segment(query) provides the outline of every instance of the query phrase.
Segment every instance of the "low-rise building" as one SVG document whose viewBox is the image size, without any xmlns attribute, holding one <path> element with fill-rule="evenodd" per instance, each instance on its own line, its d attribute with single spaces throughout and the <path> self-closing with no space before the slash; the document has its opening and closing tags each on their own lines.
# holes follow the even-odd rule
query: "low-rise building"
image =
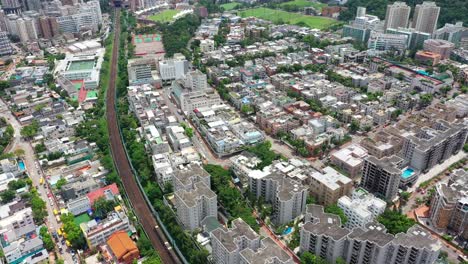
<svg viewBox="0 0 468 264">
<path fill-rule="evenodd" d="M 111 251 L 115 261 L 118 263 L 127 264 L 131 264 L 134 260 L 138 260 L 140 256 L 139 254 L 139 250 L 136 245 L 134 241 L 128 236 L 127 232 L 123 231 L 114 232 L 108 239 L 107 244 Z"/>
<path fill-rule="evenodd" d="M 119 231 L 123 231 L 127 232 L 130 231 L 130 223 L 128 218 L 123 211 L 115 211 L 110 213 L 109 213 L 106 219 L 102 219 L 99 223 L 94 219 L 85 223 L 81 223 L 80 227 L 83 233 L 89 247 L 93 248 L 101 244 L 104 244 L 114 232 Z"/>
<path fill-rule="evenodd" d="M 446 59 L 450 57 L 450 54 L 455 47 L 455 44 L 452 43 L 448 41 L 440 39 L 429 39 L 425 41 L 424 42 L 424 50 L 439 54 L 440 55 L 442 60 Z"/>
</svg>

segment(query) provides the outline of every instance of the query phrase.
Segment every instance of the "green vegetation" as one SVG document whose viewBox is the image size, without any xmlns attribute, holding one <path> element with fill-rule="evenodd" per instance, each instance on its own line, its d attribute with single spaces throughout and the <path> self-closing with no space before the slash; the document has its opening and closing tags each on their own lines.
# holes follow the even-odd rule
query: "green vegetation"
<svg viewBox="0 0 468 264">
<path fill-rule="evenodd" d="M 159 257 L 160 256 L 151 256 L 147 258 L 141 263 L 144 264 L 161 264 L 163 263 Z"/>
<path fill-rule="evenodd" d="M 20 132 L 21 136 L 25 138 L 29 139 L 35 136 L 37 133 L 39 129 L 39 124 L 37 120 L 34 120 L 31 124 L 23 127 Z"/>
<path fill-rule="evenodd" d="M 300 9 L 302 9 L 305 7 L 313 7 L 319 11 L 324 7 L 328 5 L 323 3 L 318 2 L 314 2 L 306 0 L 294 0 L 292 1 L 284 2 L 278 5 L 282 8 L 283 8 L 288 11 L 292 11 Z"/>
<path fill-rule="evenodd" d="M 261 8 L 254 8 L 239 12 L 240 17 L 255 17 L 271 21 L 276 24 L 293 24 L 310 27 L 311 28 L 325 29 L 337 23 L 335 20 L 329 18 L 303 15 L 296 13 L 289 12 L 267 8 L 259 7 Z"/>
<path fill-rule="evenodd" d="M 169 24 L 159 24 L 157 28 L 162 33 L 163 39 L 163 43 L 166 53 L 166 57 L 172 57 L 176 53 L 183 53 L 189 60 L 191 56 L 191 52 L 187 49 L 187 45 L 189 41 L 194 34 L 201 22 L 199 17 L 195 15 L 188 15 L 177 20 L 173 23 Z"/>
<path fill-rule="evenodd" d="M 327 261 L 323 259 L 319 256 L 317 256 L 309 252 L 304 252 L 301 256 L 301 264 L 327 264 Z"/>
<path fill-rule="evenodd" d="M 225 169 L 218 165 L 208 164 L 204 165 L 204 169 L 211 175 L 211 189 L 217 193 L 219 204 L 220 202 L 230 215 L 230 220 L 238 218 L 242 218 L 253 229 L 257 231 L 259 230 L 259 226 L 256 221 L 255 217 L 252 215 L 253 211 L 238 189 L 234 187 L 231 181 L 231 172 Z"/>
<path fill-rule="evenodd" d="M 61 214 L 60 218 L 63 224 L 63 231 L 65 232 L 67 240 L 71 243 L 72 248 L 77 249 L 84 249 L 86 245 L 86 241 L 80 227 L 76 224 L 74 220 L 74 216 L 72 214 L 68 213 L 69 214 Z"/>
<path fill-rule="evenodd" d="M 47 227 L 46 226 L 42 226 L 39 233 L 41 237 L 43 242 L 44 242 L 44 247 L 47 249 L 45 250 L 51 251 L 55 248 L 55 244 L 51 236 L 48 231 Z"/>
<path fill-rule="evenodd" d="M 0 192 L 0 198 L 3 204 L 8 203 L 12 201 L 16 196 L 16 192 L 12 190 L 5 190 Z"/>
<path fill-rule="evenodd" d="M 187 137 L 192 138 L 193 136 L 193 128 L 187 125 L 186 123 L 182 122 L 180 124 L 184 130 L 184 132 Z"/>
<path fill-rule="evenodd" d="M 394 235 L 398 233 L 405 232 L 416 223 L 415 222 L 414 220 L 399 212 L 398 211 L 386 210 L 383 214 L 379 216 L 377 220 L 380 223 L 386 227 L 388 232 Z"/>
<path fill-rule="evenodd" d="M 335 205 L 330 205 L 326 207 L 324 211 L 327 213 L 329 213 L 334 214 L 339 216 L 341 220 L 341 224 L 344 225 L 345 225 L 348 220 L 343 211 L 341 208 L 334 204 Z"/>
<path fill-rule="evenodd" d="M 67 182 L 65 178 L 61 178 L 56 182 L 55 187 L 60 190 Z"/>
<path fill-rule="evenodd" d="M 166 22 L 171 22 L 175 19 L 173 17 L 180 12 L 179 10 L 167 9 L 169 10 L 165 10 L 159 13 L 154 14 L 148 17 L 152 21 L 165 23 Z"/>
<path fill-rule="evenodd" d="M 6 121 L 4 118 L 0 118 L 0 125 L 2 128 L 6 126 L 6 128 L 3 134 L 0 138 L 0 153 L 2 153 L 9 144 L 11 141 L 14 135 L 14 131 L 13 127 L 9 124 L 8 125 Z"/>
<path fill-rule="evenodd" d="M 32 184 L 32 180 L 28 178 L 27 179 L 23 179 L 13 180 L 9 182 L 8 183 L 7 185 L 9 190 L 15 191 L 22 188 L 26 187 L 27 185 L 31 186 Z"/>
<path fill-rule="evenodd" d="M 46 147 L 43 142 L 40 143 L 34 146 L 35 153 L 38 154 L 46 151 L 47 150 Z"/>
<path fill-rule="evenodd" d="M 468 12 L 468 6 L 465 0 L 435 0 L 436 3 L 441 9 L 440 15 L 438 21 L 438 26 L 442 26 L 446 23 L 454 23 L 458 21 L 463 21 L 464 25 L 468 24 L 468 18 L 466 15 Z M 394 2 L 387 0 L 349 0 L 344 6 L 349 8 L 347 9 L 349 10 L 341 12 L 340 16 L 340 20 L 349 21 L 347 20 L 353 19 L 356 13 L 357 7 L 362 6 L 367 7 L 367 13 L 369 14 L 378 16 L 381 19 L 385 19 L 386 5 Z M 423 2 L 423 0 L 407 0 L 406 3 L 414 10 L 416 4 L 419 4 Z"/>
<path fill-rule="evenodd" d="M 237 8 L 240 6 L 241 6 L 241 4 L 233 2 L 229 3 L 223 4 L 221 6 L 225 11 L 229 11 Z"/>
<path fill-rule="evenodd" d="M 114 210 L 114 207 L 118 205 L 117 204 L 114 200 L 108 200 L 104 197 L 101 197 L 96 200 L 95 200 L 93 205 L 92 206 L 95 216 L 101 219 L 107 218 L 108 213 Z"/>
<path fill-rule="evenodd" d="M 278 159 L 282 156 L 278 154 L 271 150 L 271 142 L 267 141 L 252 147 L 250 147 L 246 150 L 254 154 L 261 159 L 261 161 L 257 166 L 256 168 L 261 170 L 262 169 L 267 166 L 271 165 L 273 161 Z"/>
</svg>

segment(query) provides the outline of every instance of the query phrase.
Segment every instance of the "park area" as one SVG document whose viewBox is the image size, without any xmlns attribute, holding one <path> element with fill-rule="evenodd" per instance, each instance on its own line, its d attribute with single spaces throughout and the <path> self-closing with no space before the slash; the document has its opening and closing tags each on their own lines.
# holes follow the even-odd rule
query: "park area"
<svg viewBox="0 0 468 264">
<path fill-rule="evenodd" d="M 249 17 L 256 17 L 262 19 L 271 21 L 277 24 L 293 24 L 302 26 L 306 26 L 310 28 L 325 29 L 339 22 L 329 18 L 324 17 L 301 15 L 301 14 L 272 9 L 266 8 L 254 8 L 252 9 L 248 9 L 244 11 L 240 11 L 239 14 L 242 18 Z"/>
<path fill-rule="evenodd" d="M 279 5 L 282 7 L 288 6 L 295 7 L 301 9 L 305 7 L 313 7 L 319 11 L 324 7 L 328 5 L 323 3 L 318 2 L 314 2 L 306 0 L 294 0 L 292 1 L 284 2 Z"/>
<path fill-rule="evenodd" d="M 149 19 L 156 22 L 163 22 L 163 23 L 167 22 L 171 22 L 175 19 L 173 17 L 181 11 L 177 10 L 167 9 L 169 10 L 165 10 L 159 13 L 154 14 L 149 16 L 148 19 Z"/>
</svg>

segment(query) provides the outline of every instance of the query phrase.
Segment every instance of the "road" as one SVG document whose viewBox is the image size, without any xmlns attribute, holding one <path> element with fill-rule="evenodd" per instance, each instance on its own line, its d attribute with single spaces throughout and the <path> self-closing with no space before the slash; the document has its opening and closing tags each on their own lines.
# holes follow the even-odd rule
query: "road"
<svg viewBox="0 0 468 264">
<path fill-rule="evenodd" d="M 115 11 L 114 27 L 115 31 L 114 38 L 114 44 L 112 54 L 111 67 L 109 85 L 107 92 L 106 111 L 111 150 L 115 166 L 120 177 L 127 195 L 131 203 L 135 213 L 140 223 L 152 244 L 157 251 L 163 262 L 168 264 L 173 263 L 181 263 L 175 254 L 173 249 L 169 250 L 166 246 L 167 241 L 166 237 L 162 234 L 155 232 L 155 227 L 157 223 L 139 188 L 126 155 L 123 143 L 121 139 L 116 110 L 116 84 L 118 61 L 120 37 L 120 8 L 116 8 Z"/>
<path fill-rule="evenodd" d="M 48 185 L 40 185 L 40 178 L 45 176 L 44 175 L 35 156 L 33 148 L 30 143 L 21 139 L 20 133 L 22 126 L 8 109 L 4 101 L 0 99 L 0 116 L 6 118 L 8 122 L 12 125 L 15 131 L 13 141 L 10 145 L 10 150 L 20 149 L 24 150 L 23 160 L 25 164 L 29 176 L 36 187 L 40 196 L 46 203 L 48 217 L 45 222 L 50 232 L 58 230 L 61 225 L 57 222 L 53 212 L 56 207 L 55 201 L 50 200 L 46 194 L 50 192 Z M 69 252 L 64 250 L 60 257 L 67 263 L 74 263 L 73 259 Z M 64 244 L 63 248 L 67 247 Z"/>
</svg>

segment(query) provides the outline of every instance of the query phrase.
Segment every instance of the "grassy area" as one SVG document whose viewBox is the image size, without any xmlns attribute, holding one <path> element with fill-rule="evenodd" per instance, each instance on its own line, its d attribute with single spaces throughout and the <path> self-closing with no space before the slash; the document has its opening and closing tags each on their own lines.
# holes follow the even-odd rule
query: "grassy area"
<svg viewBox="0 0 468 264">
<path fill-rule="evenodd" d="M 161 12 L 150 16 L 149 15 L 149 19 L 158 22 L 169 22 L 173 21 L 173 17 L 181 11 L 177 10 L 165 10 Z"/>
<path fill-rule="evenodd" d="M 294 0 L 292 1 L 284 2 L 279 5 L 283 7 L 286 6 L 294 6 L 300 8 L 309 7 L 311 6 L 317 9 L 317 10 L 321 10 L 324 7 L 328 5 L 323 3 L 317 2 L 313 2 L 306 0 Z"/>
<path fill-rule="evenodd" d="M 91 218 L 87 215 L 89 214 L 85 213 L 80 215 L 74 218 L 74 222 L 79 226 L 81 223 L 85 223 L 91 220 Z"/>
<path fill-rule="evenodd" d="M 233 10 L 235 8 L 240 4 L 238 3 L 232 2 L 230 3 L 222 4 L 221 7 L 224 8 L 225 11 Z"/>
<path fill-rule="evenodd" d="M 268 20 L 278 24 L 286 23 L 287 24 L 295 24 L 302 25 L 312 28 L 325 29 L 332 25 L 337 23 L 337 21 L 326 17 L 308 16 L 295 13 L 278 10 L 271 9 L 267 8 L 255 8 L 239 12 L 240 17 L 256 17 L 262 19 Z"/>
</svg>

